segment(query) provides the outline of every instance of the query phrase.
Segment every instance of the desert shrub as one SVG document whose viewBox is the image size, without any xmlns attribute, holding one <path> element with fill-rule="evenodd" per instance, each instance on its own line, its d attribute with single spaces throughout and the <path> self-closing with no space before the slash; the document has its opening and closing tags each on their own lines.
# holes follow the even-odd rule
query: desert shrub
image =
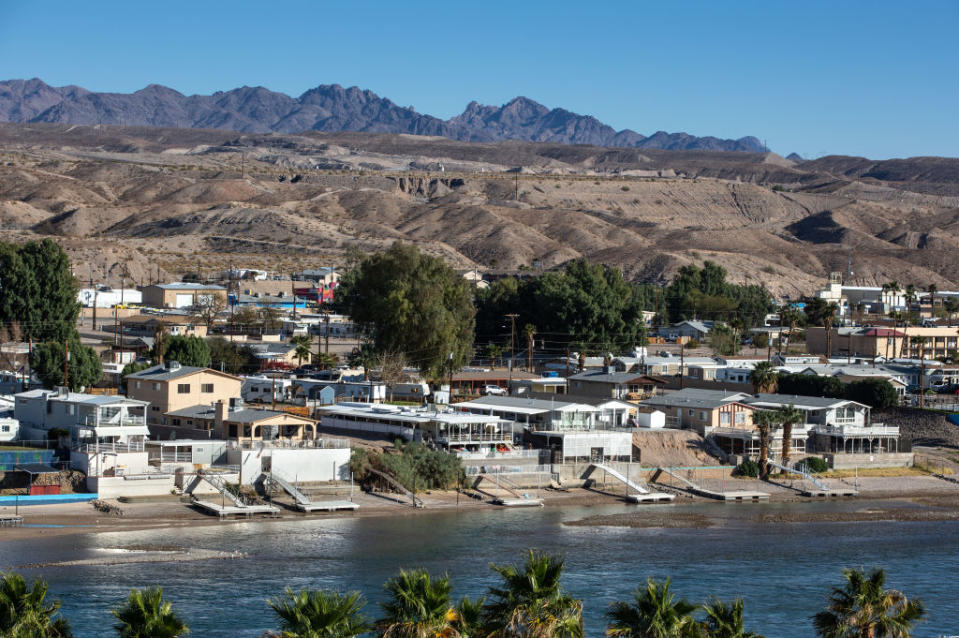
<svg viewBox="0 0 959 638">
<path fill-rule="evenodd" d="M 829 467 L 825 459 L 818 457 L 806 457 L 795 465 L 796 469 L 807 471 L 811 473 L 819 473 L 828 471 Z"/>
<path fill-rule="evenodd" d="M 698 340 L 694 339 L 690 339 L 686 344 L 685 347 L 688 349 L 694 349 L 699 348 L 701 344 Z"/>
<path fill-rule="evenodd" d="M 737 465 L 733 473 L 738 476 L 750 477 L 754 478 L 758 476 L 759 472 L 759 465 L 754 461 L 748 460 Z"/>
</svg>

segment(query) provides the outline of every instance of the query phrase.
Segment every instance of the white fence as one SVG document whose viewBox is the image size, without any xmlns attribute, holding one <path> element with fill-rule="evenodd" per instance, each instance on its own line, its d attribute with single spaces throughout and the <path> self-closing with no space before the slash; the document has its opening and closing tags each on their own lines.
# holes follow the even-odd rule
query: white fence
<svg viewBox="0 0 959 638">
<path fill-rule="evenodd" d="M 464 471 L 466 475 L 471 476 L 482 474 L 534 474 L 539 473 L 552 474 L 552 465 L 547 464 L 545 465 L 484 465 L 480 466 L 476 465 L 464 466 Z"/>
</svg>

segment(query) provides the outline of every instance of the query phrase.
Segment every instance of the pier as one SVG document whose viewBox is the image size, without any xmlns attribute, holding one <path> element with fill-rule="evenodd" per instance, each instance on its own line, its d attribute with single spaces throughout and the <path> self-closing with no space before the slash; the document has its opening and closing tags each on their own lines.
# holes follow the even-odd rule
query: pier
<svg viewBox="0 0 959 638">
<path fill-rule="evenodd" d="M 626 500 L 636 503 L 654 503 L 671 502 L 675 499 L 675 495 L 661 492 L 654 492 L 639 484 L 633 481 L 616 470 L 606 465 L 594 463 L 590 467 L 589 473 L 595 470 L 601 470 L 616 480 L 624 484 L 627 489 Z M 629 493 L 630 488 L 637 493 Z"/>
<path fill-rule="evenodd" d="M 799 490 L 803 496 L 818 498 L 858 497 L 858 491 L 848 488 L 841 488 L 837 489 L 831 488 L 823 483 L 806 470 L 794 468 L 789 468 L 779 463 L 767 459 L 767 464 L 789 474 L 796 474 L 809 481 L 814 487 L 812 488 L 804 488 Z"/>
<path fill-rule="evenodd" d="M 344 500 L 314 501 L 286 478 L 275 471 L 271 471 L 262 475 L 264 480 L 276 485 L 289 494 L 294 500 L 294 505 L 298 510 L 308 513 L 315 511 L 328 511 L 355 510 L 359 508 L 359 504 Z"/>
<path fill-rule="evenodd" d="M 662 474 L 666 474 L 680 482 L 686 490 L 694 494 L 726 502 L 757 502 L 769 499 L 769 493 L 757 491 L 741 490 L 725 491 L 717 491 L 706 489 L 677 473 L 670 468 L 659 467 L 656 474 L 654 476 L 654 480 Z"/>
</svg>

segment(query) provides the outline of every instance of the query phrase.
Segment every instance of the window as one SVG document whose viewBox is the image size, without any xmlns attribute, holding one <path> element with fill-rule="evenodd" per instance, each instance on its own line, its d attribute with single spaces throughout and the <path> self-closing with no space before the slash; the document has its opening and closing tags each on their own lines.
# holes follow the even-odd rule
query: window
<svg viewBox="0 0 959 638">
<path fill-rule="evenodd" d="M 141 387 L 141 382 L 136 380 L 134 385 L 136 389 L 140 389 Z"/>
<path fill-rule="evenodd" d="M 204 393 L 213 393 L 214 391 L 214 387 L 212 383 L 204 383 L 206 384 L 201 384 L 201 392 Z"/>
<path fill-rule="evenodd" d="M 176 426 L 180 426 L 181 424 L 180 419 L 176 418 L 172 419 L 172 425 Z"/>
<path fill-rule="evenodd" d="M 731 416 L 729 412 L 720 412 L 720 425 L 730 425 L 731 420 L 730 416 Z"/>
<path fill-rule="evenodd" d="M 259 392 L 259 388 L 255 386 L 254 386 L 249 389 L 249 392 L 253 393 L 257 393 Z"/>
<path fill-rule="evenodd" d="M 8 425 L 2 425 L 4 426 L 0 427 L 0 431 L 5 432 L 9 432 L 10 430 L 10 426 Z"/>
<path fill-rule="evenodd" d="M 159 391 L 161 390 L 161 384 L 159 383 L 153 383 L 153 390 L 158 392 Z"/>
<path fill-rule="evenodd" d="M 744 425 L 746 421 L 746 414 L 743 412 L 737 412 L 735 415 L 735 423 L 738 425 Z"/>
<path fill-rule="evenodd" d="M 688 416 L 692 417 L 693 416 L 694 416 L 695 411 L 692 409 L 688 409 Z"/>
<path fill-rule="evenodd" d="M 707 419 L 707 413 L 704 411 L 700 411 L 699 415 L 699 419 L 702 421 L 706 421 Z"/>
<path fill-rule="evenodd" d="M 157 406 L 151 406 L 151 411 L 156 412 L 158 412 L 160 408 Z"/>
<path fill-rule="evenodd" d="M 67 407 L 67 414 L 71 415 L 75 415 L 76 411 L 76 406 L 72 404 L 69 404 L 65 407 Z"/>
<path fill-rule="evenodd" d="M 190 384 L 178 384 L 177 389 L 178 393 L 181 394 L 186 394 L 190 393 Z"/>
</svg>

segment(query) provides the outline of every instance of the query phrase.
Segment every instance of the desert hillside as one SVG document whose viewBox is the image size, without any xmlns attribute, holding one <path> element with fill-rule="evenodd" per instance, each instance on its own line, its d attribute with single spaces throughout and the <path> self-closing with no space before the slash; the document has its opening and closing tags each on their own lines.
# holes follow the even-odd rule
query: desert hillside
<svg viewBox="0 0 959 638">
<path fill-rule="evenodd" d="M 221 131 L 28 124 L 0 124 L 0 240 L 58 237 L 73 258 L 78 278 L 143 283 L 188 272 L 208 273 L 232 265 L 280 270 L 341 263 L 349 250 L 377 250 L 398 239 L 413 242 L 458 266 L 502 270 L 555 267 L 577 256 L 616 266 L 638 281 L 666 281 L 680 265 L 711 259 L 727 267 L 734 281 L 763 282 L 777 293 L 792 296 L 813 291 L 831 270 L 846 271 L 851 260 L 854 283 L 936 283 L 941 290 L 959 288 L 955 266 L 959 237 L 959 159 L 927 158 L 883 162 L 837 157 L 797 163 L 772 154 L 610 148 L 522 142 L 470 143 L 425 136 L 331 133 L 247 135 Z"/>
</svg>

